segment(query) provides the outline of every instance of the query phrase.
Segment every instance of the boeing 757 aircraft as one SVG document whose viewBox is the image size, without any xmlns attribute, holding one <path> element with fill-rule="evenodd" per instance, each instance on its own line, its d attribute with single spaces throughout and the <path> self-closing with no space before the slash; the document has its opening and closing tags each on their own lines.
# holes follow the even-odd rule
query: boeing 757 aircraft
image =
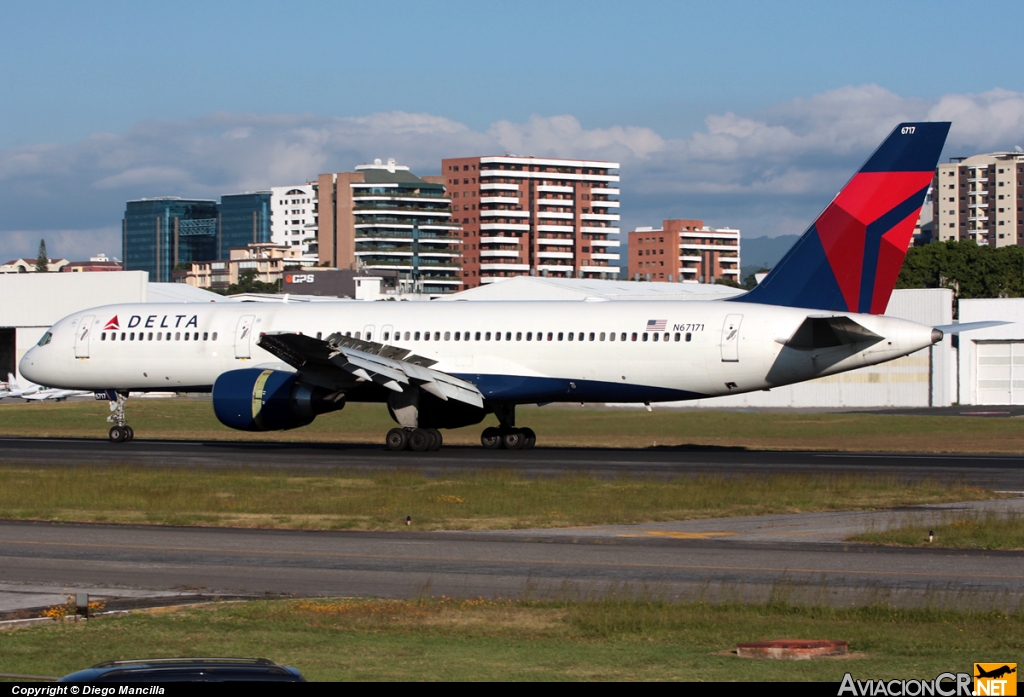
<svg viewBox="0 0 1024 697">
<path fill-rule="evenodd" d="M 397 302 L 158 304 L 113 305 L 76 313 L 57 322 L 24 357 L 19 368 L 31 380 L 51 387 L 105 391 L 111 400 L 110 441 L 132 440 L 134 431 L 126 424 L 125 401 L 129 391 L 211 391 L 216 418 L 231 428 L 256 432 L 308 426 L 317 415 L 343 408 L 348 401 L 385 403 L 397 426 L 385 436 L 388 449 L 422 451 L 441 447 L 440 429 L 478 424 L 491 412 L 501 425 L 482 430 L 484 448 L 533 448 L 535 431 L 516 424 L 516 405 L 557 402 L 650 402 L 686 400 L 772 388 L 888 361 L 919 350 L 968 325 L 933 327 L 883 316 L 949 128 L 950 123 L 905 123 L 898 125 L 761 284 L 747 294 L 721 301 L 443 302 Z"/>
</svg>

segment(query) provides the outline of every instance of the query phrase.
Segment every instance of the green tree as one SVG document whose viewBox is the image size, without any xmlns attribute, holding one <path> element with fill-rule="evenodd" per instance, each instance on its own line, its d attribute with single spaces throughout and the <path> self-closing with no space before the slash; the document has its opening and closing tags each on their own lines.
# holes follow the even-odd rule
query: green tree
<svg viewBox="0 0 1024 697">
<path fill-rule="evenodd" d="M 35 271 L 39 273 L 45 273 L 49 271 L 48 266 L 48 255 L 45 242 L 45 238 L 41 240 L 38 250 L 35 268 Z"/>
<path fill-rule="evenodd" d="M 771 270 L 764 267 L 760 267 L 754 272 L 748 275 L 744 278 L 742 287 L 749 289 L 753 289 L 757 284 L 756 274 L 763 273 L 767 273 Z"/>
<path fill-rule="evenodd" d="M 957 299 L 1016 297 L 1024 297 L 1024 248 L 1014 245 L 998 248 L 977 245 L 973 240 L 937 243 L 920 247 L 912 247 L 908 252 L 897 281 L 896 288 L 948 288 L 953 290 Z"/>
<path fill-rule="evenodd" d="M 268 293 L 272 294 L 280 292 L 280 281 L 273 283 L 262 282 L 257 279 L 257 271 L 254 269 L 247 269 L 239 273 L 238 282 L 234 284 L 229 285 L 224 292 L 227 295 L 232 295 L 244 293 Z"/>
</svg>

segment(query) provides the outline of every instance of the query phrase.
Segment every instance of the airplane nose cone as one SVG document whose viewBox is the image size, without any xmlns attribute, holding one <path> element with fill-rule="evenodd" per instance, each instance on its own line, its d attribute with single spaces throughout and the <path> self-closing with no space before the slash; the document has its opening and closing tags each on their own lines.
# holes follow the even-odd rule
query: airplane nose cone
<svg viewBox="0 0 1024 697">
<path fill-rule="evenodd" d="M 38 366 L 38 351 L 37 347 L 32 347 L 24 356 L 20 362 L 18 368 L 21 375 L 27 379 L 38 384 L 42 382 L 41 372 Z"/>
</svg>

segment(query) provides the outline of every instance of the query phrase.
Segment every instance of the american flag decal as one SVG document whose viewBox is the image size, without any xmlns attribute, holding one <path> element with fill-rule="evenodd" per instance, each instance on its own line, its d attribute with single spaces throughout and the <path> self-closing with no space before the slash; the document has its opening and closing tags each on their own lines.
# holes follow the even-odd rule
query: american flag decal
<svg viewBox="0 0 1024 697">
<path fill-rule="evenodd" d="M 666 328 L 667 320 L 663 319 L 652 319 L 647 322 L 646 330 L 653 332 L 663 332 Z"/>
</svg>

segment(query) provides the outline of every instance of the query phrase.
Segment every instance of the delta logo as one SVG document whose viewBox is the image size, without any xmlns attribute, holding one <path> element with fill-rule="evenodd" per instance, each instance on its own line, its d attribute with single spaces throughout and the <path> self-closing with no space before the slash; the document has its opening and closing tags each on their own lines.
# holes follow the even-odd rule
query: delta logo
<svg viewBox="0 0 1024 697">
<path fill-rule="evenodd" d="M 974 663 L 974 689 L 973 694 L 979 697 L 996 696 L 1017 696 L 1017 663 Z"/>
<path fill-rule="evenodd" d="M 107 322 L 104 328 L 104 331 L 113 330 L 119 330 L 120 328 L 118 318 L 115 314 L 115 316 Z"/>
</svg>

